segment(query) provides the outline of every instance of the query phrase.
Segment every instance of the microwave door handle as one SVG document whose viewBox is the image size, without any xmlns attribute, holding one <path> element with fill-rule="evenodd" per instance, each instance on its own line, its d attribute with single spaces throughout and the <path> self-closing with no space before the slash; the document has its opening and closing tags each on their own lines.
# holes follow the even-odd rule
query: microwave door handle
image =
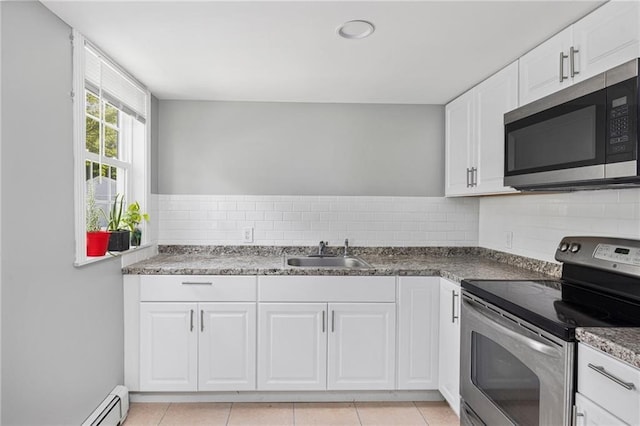
<svg viewBox="0 0 640 426">
<path fill-rule="evenodd" d="M 491 325 L 510 337 L 529 348 L 537 352 L 552 356 L 554 356 L 557 352 L 553 347 L 541 342 L 531 339 L 512 330 L 493 320 L 479 309 L 476 302 L 466 298 L 463 298 L 463 302 L 468 305 L 467 307 L 485 319 L 491 321 Z"/>
</svg>

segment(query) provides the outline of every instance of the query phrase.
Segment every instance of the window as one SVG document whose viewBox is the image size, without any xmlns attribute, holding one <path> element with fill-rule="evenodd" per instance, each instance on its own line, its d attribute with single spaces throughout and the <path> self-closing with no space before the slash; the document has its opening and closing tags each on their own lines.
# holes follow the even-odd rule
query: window
<svg viewBox="0 0 640 426">
<path fill-rule="evenodd" d="M 87 193 L 94 191 L 96 206 L 104 211 L 100 224 L 104 229 L 110 208 L 117 196 L 122 196 L 127 204 L 137 201 L 145 212 L 148 190 L 148 132 L 147 113 L 150 101 L 150 94 L 145 88 L 74 30 L 74 148 L 76 167 L 75 177 L 76 227 L 76 264 L 80 265 L 91 261 L 86 255 L 86 215 Z M 149 241 L 148 233 L 143 231 L 143 243 Z"/>
</svg>

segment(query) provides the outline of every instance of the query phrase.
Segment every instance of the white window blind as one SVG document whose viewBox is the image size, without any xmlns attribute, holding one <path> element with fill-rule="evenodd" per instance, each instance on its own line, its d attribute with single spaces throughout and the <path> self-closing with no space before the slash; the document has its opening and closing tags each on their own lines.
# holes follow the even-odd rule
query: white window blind
<svg viewBox="0 0 640 426">
<path fill-rule="evenodd" d="M 106 99 L 119 109 L 120 109 L 135 117 L 140 121 L 144 123 L 147 117 L 147 94 L 145 89 L 134 82 L 107 60 L 95 49 L 87 43 L 85 43 L 85 61 L 84 65 L 85 69 L 85 84 L 93 89 L 98 93 L 102 88 L 102 97 Z"/>
</svg>

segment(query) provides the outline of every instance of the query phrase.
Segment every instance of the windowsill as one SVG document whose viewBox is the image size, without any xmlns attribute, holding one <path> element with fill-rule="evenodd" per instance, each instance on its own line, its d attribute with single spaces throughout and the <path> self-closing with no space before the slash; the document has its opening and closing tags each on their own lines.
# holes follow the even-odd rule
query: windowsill
<svg viewBox="0 0 640 426">
<path fill-rule="evenodd" d="M 82 267 L 91 264 L 112 259 L 118 259 L 125 255 L 136 252 L 136 251 L 153 246 L 153 244 L 149 243 L 145 243 L 138 246 L 125 251 L 119 252 L 109 252 L 104 256 L 86 257 L 82 260 L 74 262 L 74 267 Z"/>
</svg>

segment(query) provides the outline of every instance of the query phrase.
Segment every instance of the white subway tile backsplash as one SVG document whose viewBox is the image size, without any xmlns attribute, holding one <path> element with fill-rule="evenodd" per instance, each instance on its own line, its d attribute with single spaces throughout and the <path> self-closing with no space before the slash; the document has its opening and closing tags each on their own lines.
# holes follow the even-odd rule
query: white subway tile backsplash
<svg viewBox="0 0 640 426">
<path fill-rule="evenodd" d="M 242 244 L 242 227 L 254 227 L 254 245 L 314 245 L 321 240 L 328 240 L 333 245 L 339 245 L 347 237 L 354 246 L 438 246 L 442 245 L 469 246 L 478 246 L 478 221 L 479 199 L 449 199 L 437 197 L 309 196 L 221 196 L 199 195 L 158 195 L 159 244 L 176 244 L 229 245 Z"/>
<path fill-rule="evenodd" d="M 640 239 L 640 189 L 635 189 L 584 191 L 554 194 L 527 194 L 504 196 L 482 197 L 479 206 L 479 246 L 503 251 L 548 261 L 554 261 L 555 249 L 562 237 L 569 235 L 586 235 L 620 237 Z M 513 232 L 512 248 L 506 246 L 506 232 Z"/>
</svg>

